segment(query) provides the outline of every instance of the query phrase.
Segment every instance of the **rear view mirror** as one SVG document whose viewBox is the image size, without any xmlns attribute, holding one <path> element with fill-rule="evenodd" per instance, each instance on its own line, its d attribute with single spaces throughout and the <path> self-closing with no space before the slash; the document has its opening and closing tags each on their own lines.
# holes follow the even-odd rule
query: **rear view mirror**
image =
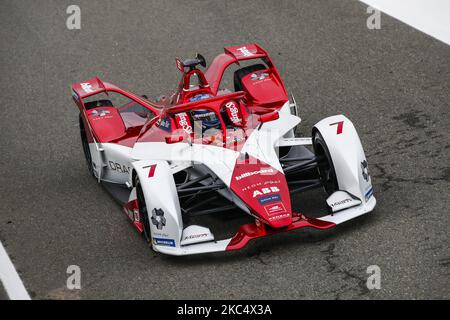
<svg viewBox="0 0 450 320">
<path fill-rule="evenodd" d="M 184 136 L 182 135 L 170 135 L 165 137 L 165 140 L 167 144 L 171 144 L 180 142 L 184 140 Z"/>
</svg>

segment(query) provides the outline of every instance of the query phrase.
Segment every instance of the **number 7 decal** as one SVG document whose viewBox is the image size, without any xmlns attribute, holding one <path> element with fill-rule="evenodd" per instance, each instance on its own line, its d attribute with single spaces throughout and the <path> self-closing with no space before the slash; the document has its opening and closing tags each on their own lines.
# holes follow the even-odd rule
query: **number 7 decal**
<svg viewBox="0 0 450 320">
<path fill-rule="evenodd" d="M 339 121 L 341 122 L 338 122 L 330 124 L 330 126 L 337 125 L 337 135 L 341 134 L 343 131 L 343 125 L 344 121 Z"/>
<path fill-rule="evenodd" d="M 150 178 L 154 176 L 155 171 L 156 167 L 156 164 L 152 165 L 150 165 L 148 166 L 142 167 L 143 169 L 148 168 L 150 168 L 149 171 L 148 177 Z"/>
</svg>

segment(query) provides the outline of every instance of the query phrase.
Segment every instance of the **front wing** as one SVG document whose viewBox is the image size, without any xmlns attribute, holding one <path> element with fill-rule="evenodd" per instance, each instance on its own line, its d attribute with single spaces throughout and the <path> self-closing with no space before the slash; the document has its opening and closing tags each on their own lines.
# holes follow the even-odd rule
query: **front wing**
<svg viewBox="0 0 450 320">
<path fill-rule="evenodd" d="M 153 244 L 153 248 L 157 251 L 165 254 L 174 255 L 187 255 L 225 251 L 239 250 L 246 246 L 251 240 L 268 236 L 279 233 L 307 227 L 323 230 L 332 228 L 337 225 L 367 213 L 373 210 L 376 204 L 376 200 L 373 195 L 367 202 L 355 207 L 347 209 L 319 218 L 310 218 L 298 213 L 293 214 L 293 220 L 292 224 L 284 228 L 277 229 L 273 229 L 256 222 L 241 226 L 233 237 L 228 239 L 194 244 L 183 246 L 170 246 Z"/>
</svg>

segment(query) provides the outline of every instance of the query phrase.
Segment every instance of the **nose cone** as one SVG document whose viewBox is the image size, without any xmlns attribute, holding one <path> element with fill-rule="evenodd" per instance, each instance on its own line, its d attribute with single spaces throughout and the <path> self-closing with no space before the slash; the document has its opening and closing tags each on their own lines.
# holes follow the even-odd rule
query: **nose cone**
<svg viewBox="0 0 450 320">
<path fill-rule="evenodd" d="M 254 215 L 258 216 L 270 226 L 274 228 L 279 228 L 287 226 L 292 223 L 292 216 L 290 195 L 284 174 L 269 165 L 249 156 L 247 159 L 238 159 L 235 166 L 230 187 L 233 192 L 243 201 L 246 203 Z"/>
</svg>

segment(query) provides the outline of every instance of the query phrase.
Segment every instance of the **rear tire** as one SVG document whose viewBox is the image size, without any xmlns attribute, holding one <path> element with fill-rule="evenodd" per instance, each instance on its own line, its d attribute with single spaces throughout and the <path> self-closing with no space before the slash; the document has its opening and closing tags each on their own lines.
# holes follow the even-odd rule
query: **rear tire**
<svg viewBox="0 0 450 320">
<path fill-rule="evenodd" d="M 319 131 L 315 131 L 313 139 L 313 144 L 315 155 L 320 157 L 321 156 L 325 157 L 325 160 L 320 161 L 317 168 L 320 179 L 322 181 L 324 189 L 329 196 L 336 191 L 339 190 L 338 183 L 334 167 L 330 153 L 325 141 Z"/>
<path fill-rule="evenodd" d="M 243 90 L 242 83 L 242 78 L 247 75 L 256 71 L 263 70 L 267 67 L 262 64 L 256 64 L 254 65 L 249 66 L 236 70 L 234 74 L 234 83 L 235 91 L 241 91 Z"/>
<path fill-rule="evenodd" d="M 79 123 L 81 140 L 84 154 L 87 163 L 88 169 L 89 172 L 91 176 L 95 177 L 94 172 L 91 154 L 90 151 L 89 144 L 87 138 L 87 136 L 83 121 L 81 115 L 79 117 Z"/>
<path fill-rule="evenodd" d="M 151 243 L 152 237 L 151 238 L 151 233 L 150 222 L 146 204 L 145 199 L 141 185 L 138 177 L 136 177 L 136 192 L 138 203 L 139 214 L 139 218 L 143 226 L 143 235 L 145 240 L 149 243 Z"/>
</svg>

